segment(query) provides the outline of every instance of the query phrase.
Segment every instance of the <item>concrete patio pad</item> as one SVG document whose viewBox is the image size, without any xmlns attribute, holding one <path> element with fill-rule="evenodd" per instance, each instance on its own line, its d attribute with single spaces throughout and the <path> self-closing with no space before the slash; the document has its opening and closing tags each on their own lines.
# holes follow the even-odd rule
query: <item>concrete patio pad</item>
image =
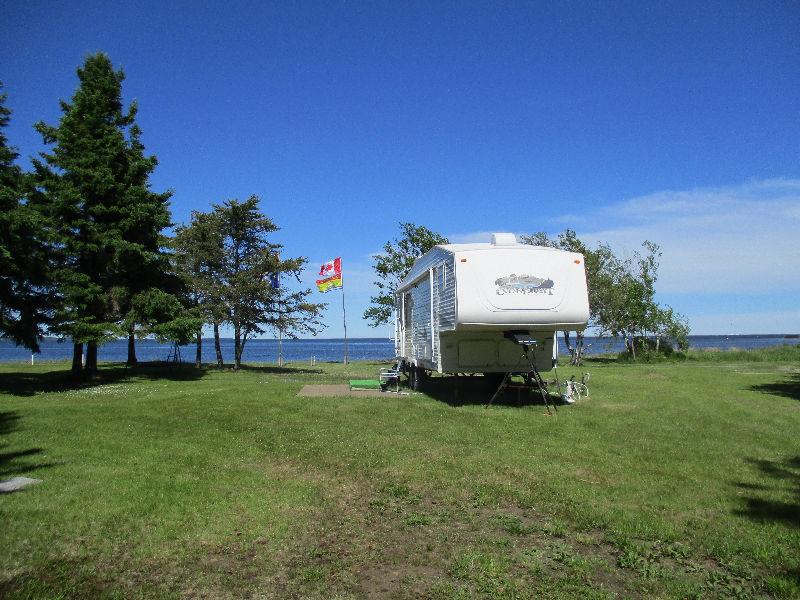
<svg viewBox="0 0 800 600">
<path fill-rule="evenodd" d="M 32 485 L 37 484 L 42 482 L 43 480 L 24 477 L 14 477 L 14 478 L 0 482 L 0 493 L 8 493 L 18 491 Z"/>
</svg>

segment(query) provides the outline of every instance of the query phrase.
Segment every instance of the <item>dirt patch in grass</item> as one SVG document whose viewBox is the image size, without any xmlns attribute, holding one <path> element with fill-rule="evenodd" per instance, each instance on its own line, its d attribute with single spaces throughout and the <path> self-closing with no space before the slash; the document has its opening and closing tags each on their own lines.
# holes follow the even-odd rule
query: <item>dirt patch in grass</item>
<svg viewBox="0 0 800 600">
<path fill-rule="evenodd" d="M 325 490 L 329 503 L 310 529 L 278 559 L 277 597 L 310 597 L 353 596 L 361 598 L 438 598 L 453 597 L 532 598 L 557 592 L 566 595 L 645 597 L 668 594 L 676 589 L 714 596 L 734 590 L 753 590 L 753 584 L 734 578 L 717 565 L 710 566 L 694 556 L 684 544 L 654 541 L 635 544 L 612 542 L 601 529 L 580 531 L 535 510 L 514 505 L 499 508 L 483 506 L 466 496 L 459 501 L 437 499 L 400 483 L 388 483 L 379 488 L 367 485 L 347 487 L 347 493 L 341 496 L 334 487 Z"/>
<path fill-rule="evenodd" d="M 485 504 L 478 496 L 442 497 L 399 481 L 358 480 L 338 477 L 300 465 L 284 463 L 278 467 L 265 467 L 287 478 L 313 481 L 322 499 L 322 507 L 309 513 L 307 507 L 296 513 L 298 528 L 288 544 L 274 545 L 264 538 L 249 539 L 239 528 L 215 543 L 195 542 L 177 562 L 166 561 L 164 557 L 135 558 L 125 553 L 104 557 L 84 557 L 85 563 L 61 564 L 0 582 L 0 596 L 46 597 L 60 590 L 72 590 L 79 596 L 115 595 L 130 596 L 309 598 L 453 598 L 620 597 L 690 596 L 717 597 L 758 595 L 758 584 L 705 557 L 695 556 L 691 548 L 683 543 L 612 538 L 599 528 L 581 530 L 536 509 L 509 502 L 501 506 Z M 595 473 L 580 471 L 590 478 Z"/>
</svg>

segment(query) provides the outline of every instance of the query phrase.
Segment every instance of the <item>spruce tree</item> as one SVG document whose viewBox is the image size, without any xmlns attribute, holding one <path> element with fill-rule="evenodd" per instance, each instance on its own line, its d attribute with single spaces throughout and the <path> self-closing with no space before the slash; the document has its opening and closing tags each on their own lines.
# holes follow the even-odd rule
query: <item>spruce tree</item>
<svg viewBox="0 0 800 600">
<path fill-rule="evenodd" d="M 156 193 L 149 189 L 149 178 L 157 165 L 156 156 L 146 156 L 140 138 L 141 132 L 137 124 L 131 126 L 127 160 L 127 169 L 122 200 L 120 229 L 122 241 L 113 265 L 116 302 L 114 306 L 125 324 L 128 337 L 128 352 L 127 363 L 131 365 L 137 362 L 135 348 L 136 326 L 151 322 L 159 322 L 159 316 L 170 314 L 170 308 L 178 301 L 175 297 L 168 298 L 164 295 L 153 295 L 150 291 L 159 290 L 171 295 L 180 292 L 180 282 L 176 276 L 171 275 L 169 257 L 164 251 L 165 240 L 160 232 L 171 224 L 168 203 L 172 192 Z M 149 302 L 139 302 L 138 306 L 153 307 L 153 314 L 142 314 L 141 308 L 134 310 L 135 299 L 142 294 L 149 296 Z M 153 297 L 163 298 L 166 305 L 160 307 L 152 302 Z M 137 107 L 134 102 L 131 107 L 131 116 L 135 118 Z"/>
<path fill-rule="evenodd" d="M 124 73 L 115 69 L 106 54 L 98 53 L 88 57 L 77 71 L 79 86 L 70 102 L 61 101 L 62 115 L 57 126 L 37 123 L 36 128 L 53 150 L 34 162 L 38 181 L 44 196 L 44 206 L 52 224 L 59 259 L 55 277 L 64 300 L 56 315 L 52 330 L 74 341 L 73 372 L 80 372 L 83 343 L 87 345 L 86 368 L 89 373 L 97 371 L 97 346 L 121 333 L 121 324 L 129 312 L 134 297 L 152 285 L 157 285 L 167 261 L 159 249 L 159 233 L 169 223 L 168 194 L 155 194 L 148 189 L 148 178 L 156 164 L 155 158 L 145 156 L 138 129 L 135 124 L 136 104 L 124 111 L 121 90 Z"/>
<path fill-rule="evenodd" d="M 50 310 L 55 299 L 49 286 L 49 254 L 47 250 L 46 232 L 42 217 L 28 198 L 34 191 L 29 184 L 29 178 L 15 162 L 18 155 L 8 143 L 4 131 L 10 120 L 10 110 L 5 106 L 6 94 L 0 93 L 0 334 L 34 351 L 39 351 L 39 342 L 49 318 Z"/>
</svg>

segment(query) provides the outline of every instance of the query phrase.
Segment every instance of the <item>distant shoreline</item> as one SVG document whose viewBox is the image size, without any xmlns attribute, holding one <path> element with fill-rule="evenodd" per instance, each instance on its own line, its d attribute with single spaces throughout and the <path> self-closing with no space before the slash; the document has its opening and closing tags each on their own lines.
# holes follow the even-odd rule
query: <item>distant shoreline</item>
<svg viewBox="0 0 800 600">
<path fill-rule="evenodd" d="M 739 334 L 705 334 L 700 333 L 689 335 L 689 339 L 698 338 L 746 338 L 775 339 L 779 338 L 790 339 L 800 339 L 800 333 L 767 333 Z M 346 338 L 328 338 L 317 337 L 313 338 L 284 338 L 283 342 L 287 343 L 298 342 L 343 342 Z M 371 337 L 347 337 L 348 342 L 359 341 L 392 341 L 393 337 L 381 336 L 373 336 Z M 53 343 L 71 343 L 70 340 L 61 340 L 56 337 L 45 336 L 42 341 Z M 248 341 L 262 340 L 277 341 L 277 337 L 260 337 L 256 338 L 249 338 Z M 593 339 L 613 340 L 613 337 L 607 336 L 600 338 L 593 335 L 587 335 L 586 338 Z M 126 341 L 128 337 L 121 337 L 106 343 Z M 234 338 L 221 336 L 219 340 L 233 342 Z M 137 342 L 142 341 L 154 341 L 154 338 L 137 338 Z M 214 338 L 212 336 L 200 338 L 205 342 L 209 340 L 213 342 Z M 0 340 L 0 343 L 10 343 L 10 340 Z M 195 345 L 193 341 L 186 346 Z"/>
<path fill-rule="evenodd" d="M 281 360 L 295 362 L 309 361 L 328 362 L 343 361 L 345 353 L 344 338 L 284 339 L 281 345 L 276 338 L 255 338 L 247 342 L 243 358 L 246 363 L 273 363 Z M 800 334 L 765 334 L 743 335 L 689 335 L 689 350 L 723 351 L 728 350 L 754 350 L 783 345 L 793 346 L 800 344 Z M 373 360 L 389 360 L 395 358 L 395 346 L 392 338 L 382 337 L 365 338 L 347 338 L 347 356 L 350 361 Z M 138 339 L 135 348 L 138 362 L 154 362 L 175 360 L 175 347 L 169 343 L 163 344 L 153 339 Z M 33 362 L 47 362 L 71 360 L 73 351 L 72 343 L 68 340 L 60 341 L 56 338 L 46 338 L 41 343 L 41 352 L 33 355 Z M 622 338 L 600 338 L 585 336 L 585 356 L 617 354 L 626 350 Z M 99 360 L 103 362 L 127 362 L 127 338 L 122 338 L 105 343 L 99 347 Z M 31 362 L 32 355 L 30 351 L 3 339 L 0 343 L 0 363 L 19 362 Z M 202 362 L 216 362 L 214 338 L 203 338 L 202 349 Z M 196 345 L 191 343 L 178 349 L 179 359 L 183 362 L 195 362 Z M 224 360 L 232 360 L 234 342 L 232 338 L 221 338 L 221 347 Z M 562 336 L 558 335 L 559 355 L 569 355 Z"/>
</svg>

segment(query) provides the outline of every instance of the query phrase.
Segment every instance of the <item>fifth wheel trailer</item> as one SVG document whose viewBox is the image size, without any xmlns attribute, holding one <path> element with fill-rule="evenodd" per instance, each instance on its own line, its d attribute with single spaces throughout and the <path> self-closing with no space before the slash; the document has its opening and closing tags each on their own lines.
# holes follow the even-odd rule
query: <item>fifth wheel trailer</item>
<svg viewBox="0 0 800 600">
<path fill-rule="evenodd" d="M 556 331 L 581 331 L 587 327 L 589 309 L 584 260 L 583 254 L 519 243 L 513 234 L 494 233 L 490 243 L 437 245 L 417 260 L 395 293 L 395 351 L 402 368 L 409 373 L 414 388 L 423 372 L 496 374 L 527 371 L 528 359 L 542 372 L 552 369 L 557 352 Z M 521 334 L 533 342 L 526 358 L 520 346 L 509 339 L 511 333 Z"/>
</svg>

